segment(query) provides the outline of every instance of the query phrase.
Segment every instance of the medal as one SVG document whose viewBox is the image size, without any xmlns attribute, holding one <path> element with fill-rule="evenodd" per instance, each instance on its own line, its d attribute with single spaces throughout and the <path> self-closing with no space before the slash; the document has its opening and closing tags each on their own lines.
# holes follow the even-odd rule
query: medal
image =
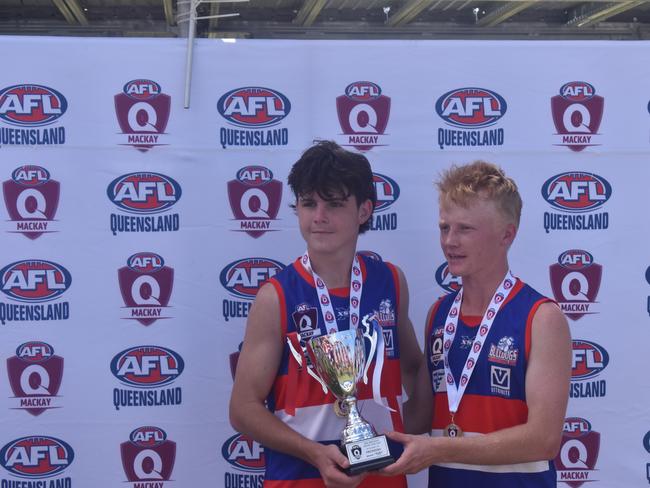
<svg viewBox="0 0 650 488">
<path fill-rule="evenodd" d="M 444 431 L 444 435 L 445 437 L 454 438 L 462 437 L 463 435 L 462 429 L 452 421 L 452 423 L 451 423 L 445 427 Z"/>
<path fill-rule="evenodd" d="M 343 403 L 341 400 L 337 399 L 333 404 L 334 411 L 337 416 L 340 417 L 344 418 L 348 416 L 349 410 L 347 406 L 347 404 Z"/>
</svg>

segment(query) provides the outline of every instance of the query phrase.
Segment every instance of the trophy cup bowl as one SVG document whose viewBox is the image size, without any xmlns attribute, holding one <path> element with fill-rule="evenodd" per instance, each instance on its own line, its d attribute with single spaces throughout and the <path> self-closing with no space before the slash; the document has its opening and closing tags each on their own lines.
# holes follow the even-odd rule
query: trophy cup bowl
<svg viewBox="0 0 650 488">
<path fill-rule="evenodd" d="M 366 471 L 379 469 L 394 462 L 389 450 L 385 435 L 377 435 L 375 428 L 360 415 L 357 409 L 357 401 L 356 396 L 357 384 L 362 377 L 366 361 L 363 335 L 359 329 L 355 329 L 316 337 L 309 341 L 309 347 L 313 355 L 313 362 L 320 377 L 340 403 L 343 414 L 346 418 L 346 424 L 341 434 L 341 451 L 348 456 L 350 467 L 345 471 L 350 475 L 355 475 Z"/>
</svg>

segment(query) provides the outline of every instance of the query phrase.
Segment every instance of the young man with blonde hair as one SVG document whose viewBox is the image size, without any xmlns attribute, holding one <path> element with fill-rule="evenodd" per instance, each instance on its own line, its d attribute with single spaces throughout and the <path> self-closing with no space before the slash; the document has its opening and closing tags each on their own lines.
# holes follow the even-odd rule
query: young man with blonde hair
<svg viewBox="0 0 650 488">
<path fill-rule="evenodd" d="M 405 444 L 404 454 L 396 463 L 382 470 L 382 474 L 413 473 L 429 467 L 429 487 L 464 488 L 468 486 L 545 488 L 556 486 L 556 475 L 552 461 L 560 446 L 571 372 L 571 343 L 567 321 L 556 304 L 510 273 L 507 254 L 518 230 L 522 204 L 516 183 L 494 164 L 478 161 L 468 165 L 453 167 L 444 174 L 438 184 L 440 243 L 451 273 L 462 278 L 462 289 L 439 299 L 429 310 L 425 335 L 425 366 L 419 373 L 418 400 L 423 407 L 418 418 L 421 431 L 430 430 L 430 437 L 390 433 L 389 437 Z"/>
</svg>

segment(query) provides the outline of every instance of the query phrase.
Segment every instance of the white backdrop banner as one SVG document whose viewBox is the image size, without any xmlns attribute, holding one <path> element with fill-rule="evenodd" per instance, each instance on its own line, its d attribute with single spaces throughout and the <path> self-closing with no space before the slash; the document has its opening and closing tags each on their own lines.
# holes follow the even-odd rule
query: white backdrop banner
<svg viewBox="0 0 650 488">
<path fill-rule="evenodd" d="M 427 308 L 438 297 L 459 285 L 448 272 L 438 244 L 435 180 L 451 164 L 483 159 L 498 163 L 518 182 L 524 201 L 522 224 L 509 261 L 515 274 L 558 302 L 568 316 L 573 338 L 573 379 L 562 447 L 556 461 L 560 486 L 626 487 L 647 485 L 650 476 L 650 380 L 643 364 L 650 342 L 650 266 L 647 197 L 650 174 L 650 44 L 643 42 L 243 41 L 197 40 L 190 110 L 183 109 L 185 40 L 2 37 L 0 41 L 5 67 L 0 77 L 0 236 L 0 358 L 6 367 L 0 375 L 0 488 L 119 487 L 145 488 L 256 487 L 263 483 L 264 448 L 231 429 L 227 411 L 234 369 L 250 306 L 261 283 L 304 252 L 285 180 L 291 165 L 314 139 L 331 139 L 370 158 L 379 198 L 371 231 L 361 237 L 359 246 L 399 265 L 405 272 L 411 292 L 411 316 L 421 341 Z M 426 486 L 424 475 L 411 479 L 411 486 Z"/>
</svg>

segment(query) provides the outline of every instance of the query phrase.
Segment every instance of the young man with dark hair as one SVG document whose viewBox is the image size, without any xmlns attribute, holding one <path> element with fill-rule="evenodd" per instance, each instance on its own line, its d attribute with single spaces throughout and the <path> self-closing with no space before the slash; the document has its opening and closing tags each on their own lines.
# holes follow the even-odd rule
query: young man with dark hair
<svg viewBox="0 0 650 488">
<path fill-rule="evenodd" d="M 376 198 L 370 165 L 364 156 L 344 150 L 333 142 L 323 141 L 308 149 L 294 165 L 289 176 L 289 183 L 296 198 L 295 208 L 301 233 L 307 247 L 305 254 L 261 287 L 250 312 L 230 404 L 230 416 L 233 427 L 261 443 L 265 448 L 266 465 L 265 487 L 280 488 L 354 487 L 359 485 L 370 488 L 397 488 L 406 486 L 405 477 L 400 475 L 390 478 L 361 475 L 349 476 L 342 471 L 350 464 L 339 448 L 339 440 L 345 421 L 331 392 L 325 393 L 305 352 L 305 347 L 310 338 L 358 327 L 366 334 L 377 333 L 382 344 L 385 336 L 392 339 L 394 348 L 378 348 L 368 375 L 368 384 L 360 383 L 356 394 L 361 415 L 380 432 L 391 430 L 403 431 L 402 412 L 403 388 L 409 396 L 421 361 L 421 353 L 408 316 L 408 290 L 401 270 L 389 263 L 356 254 L 358 234 L 368 229 Z"/>
<path fill-rule="evenodd" d="M 558 306 L 511 274 L 507 254 L 518 230 L 522 204 L 515 182 L 494 164 L 478 161 L 472 164 L 453 168 L 445 173 L 438 184 L 440 243 L 451 273 L 462 278 L 462 290 L 439 299 L 430 309 L 425 333 L 427 366 L 422 368 L 416 393 L 421 409 L 420 431 L 430 431 L 431 437 L 388 433 L 389 437 L 404 444 L 404 453 L 396 463 L 382 470 L 383 474 L 413 473 L 429 467 L 429 486 L 433 488 L 500 487 L 550 488 L 556 486 L 556 474 L 552 461 L 560 446 L 571 372 L 571 342 L 567 321 Z M 433 396 L 433 416 L 431 412 L 431 392 Z"/>
</svg>

